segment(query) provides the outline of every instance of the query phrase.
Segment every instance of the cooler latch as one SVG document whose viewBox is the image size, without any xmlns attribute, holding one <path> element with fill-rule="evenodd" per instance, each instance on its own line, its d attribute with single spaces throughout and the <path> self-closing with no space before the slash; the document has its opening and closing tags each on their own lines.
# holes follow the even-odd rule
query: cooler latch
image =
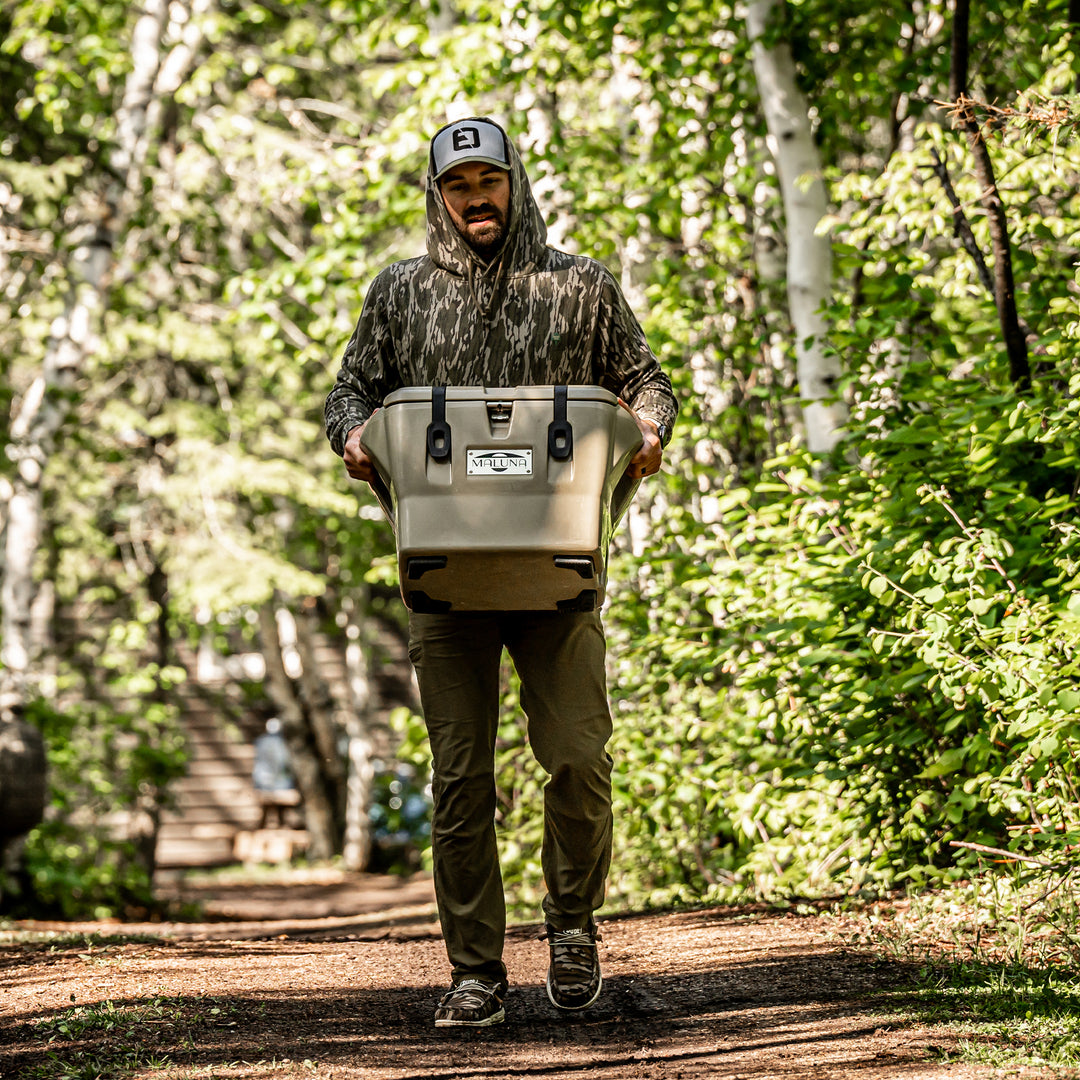
<svg viewBox="0 0 1080 1080">
<path fill-rule="evenodd" d="M 432 407 L 432 418 L 426 433 L 427 453 L 434 462 L 441 463 L 447 461 L 451 455 L 451 429 L 446 419 L 446 386 L 432 387 L 431 401 Z"/>
<path fill-rule="evenodd" d="M 557 385 L 553 387 L 554 409 L 554 417 L 548 428 L 548 451 L 550 456 L 557 461 L 566 461 L 572 456 L 573 446 L 573 427 L 567 419 L 567 410 L 568 390 L 566 385 Z"/>
</svg>

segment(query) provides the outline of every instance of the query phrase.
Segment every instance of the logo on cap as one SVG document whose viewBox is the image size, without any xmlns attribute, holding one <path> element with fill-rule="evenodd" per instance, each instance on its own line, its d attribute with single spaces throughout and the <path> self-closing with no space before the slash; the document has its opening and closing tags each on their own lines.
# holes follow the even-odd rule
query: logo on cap
<svg viewBox="0 0 1080 1080">
<path fill-rule="evenodd" d="M 458 152 L 477 148 L 481 146 L 480 132 L 476 127 L 460 127 L 452 131 L 452 137 L 453 151 Z"/>
</svg>

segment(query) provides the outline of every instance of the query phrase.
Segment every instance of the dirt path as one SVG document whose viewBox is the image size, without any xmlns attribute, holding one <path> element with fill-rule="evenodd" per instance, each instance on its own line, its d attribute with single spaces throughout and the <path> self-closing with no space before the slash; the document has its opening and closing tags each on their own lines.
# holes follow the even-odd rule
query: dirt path
<svg viewBox="0 0 1080 1080">
<path fill-rule="evenodd" d="M 512 982 L 505 1024 L 490 1029 L 446 1032 L 432 1027 L 431 1011 L 448 978 L 427 882 L 415 880 L 390 911 L 387 890 L 324 887 L 299 898 L 293 890 L 247 889 L 217 901 L 241 922 L 144 926 L 66 926 L 65 933 L 119 932 L 135 939 L 89 946 L 82 940 L 26 941 L 27 931 L 42 935 L 57 928 L 26 923 L 0 936 L 0 1076 L 7 1080 L 135 1076 L 150 1079 L 269 1077 L 382 1080 L 447 1080 L 587 1076 L 596 1080 L 830 1078 L 837 1080 L 925 1080 L 1024 1075 L 942 1061 L 956 1042 L 946 1031 L 889 1015 L 890 1003 L 911 972 L 844 947 L 837 919 L 717 910 L 608 919 L 602 925 L 605 990 L 596 1007 L 578 1016 L 556 1014 L 545 997 L 546 948 L 533 925 L 512 928 L 505 952 Z"/>
</svg>

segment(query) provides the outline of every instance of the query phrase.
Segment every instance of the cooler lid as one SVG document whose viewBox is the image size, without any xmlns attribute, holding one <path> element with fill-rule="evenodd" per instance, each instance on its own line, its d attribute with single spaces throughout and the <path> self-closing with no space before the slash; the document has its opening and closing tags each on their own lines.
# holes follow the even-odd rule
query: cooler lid
<svg viewBox="0 0 1080 1080">
<path fill-rule="evenodd" d="M 497 402 L 516 401 L 552 401 L 554 388 L 550 385 L 535 385 L 504 388 L 495 388 L 479 386 L 447 386 L 446 391 L 446 402 L 485 401 Z M 617 403 L 617 397 L 609 391 L 594 385 L 568 385 L 567 390 L 568 401 L 597 401 L 613 404 Z M 431 401 L 432 387 L 405 387 L 390 393 L 384 400 L 384 407 L 406 403 L 427 403 Z"/>
</svg>

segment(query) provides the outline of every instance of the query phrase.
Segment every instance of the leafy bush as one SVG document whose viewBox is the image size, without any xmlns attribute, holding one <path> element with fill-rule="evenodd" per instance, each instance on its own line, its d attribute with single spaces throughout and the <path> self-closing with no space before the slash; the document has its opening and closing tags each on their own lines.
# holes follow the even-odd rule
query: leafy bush
<svg viewBox="0 0 1080 1080">
<path fill-rule="evenodd" d="M 153 856 L 158 815 L 166 802 L 168 782 L 182 773 L 186 757 L 173 709 L 164 703 L 142 702 L 138 711 L 122 712 L 101 703 L 85 702 L 77 709 L 61 712 L 40 699 L 32 703 L 27 716 L 45 735 L 49 766 L 50 798 L 45 821 L 29 833 L 23 849 L 21 872 L 8 886 L 3 897 L 6 910 L 16 915 L 103 918 L 155 907 L 152 890 Z"/>
<path fill-rule="evenodd" d="M 374 845 L 368 871 L 385 873 L 410 874 L 427 862 L 430 845 L 430 786 L 424 780 L 430 773 L 421 755 L 421 774 L 412 765 L 403 764 L 394 769 L 377 766 L 369 816 L 372 828 Z M 402 730 L 408 738 L 408 722 L 416 723 L 406 708 L 398 712 L 398 717 L 407 718 Z"/>
<path fill-rule="evenodd" d="M 718 501 L 714 520 L 691 531 L 671 531 L 669 558 L 638 563 L 639 595 L 614 609 L 624 656 L 614 691 L 627 722 L 615 739 L 628 768 L 621 774 L 627 848 L 639 870 L 637 885 L 706 896 L 728 885 L 770 896 L 838 880 L 847 889 L 955 877 L 971 862 L 955 845 L 1064 846 L 1077 840 L 1077 601 L 1070 596 L 1080 566 L 1072 507 L 1078 464 L 1076 406 L 1048 379 L 1027 399 L 999 387 L 984 369 L 965 381 L 948 377 L 928 362 L 910 364 L 898 386 L 898 406 L 865 410 L 830 472 L 818 478 L 813 461 L 793 450 L 768 463 L 759 482 L 727 491 Z"/>
</svg>

